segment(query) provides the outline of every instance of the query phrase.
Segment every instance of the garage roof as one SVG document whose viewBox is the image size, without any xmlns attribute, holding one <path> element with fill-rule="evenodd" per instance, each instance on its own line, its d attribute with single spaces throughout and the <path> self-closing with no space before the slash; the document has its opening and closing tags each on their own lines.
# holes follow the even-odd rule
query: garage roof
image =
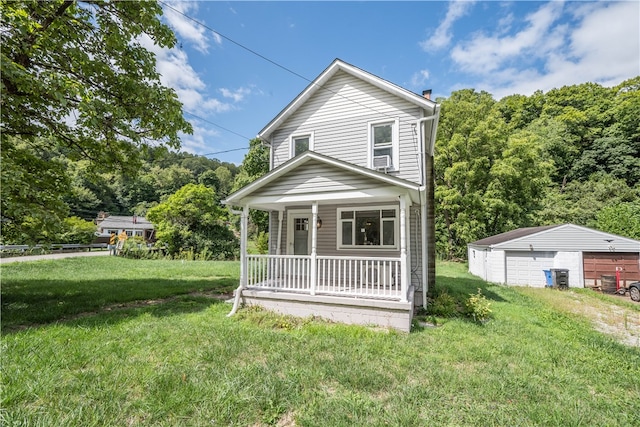
<svg viewBox="0 0 640 427">
<path fill-rule="evenodd" d="M 517 229 L 507 232 L 485 238 L 471 243 L 472 245 L 483 246 L 489 246 L 505 242 L 527 236 L 540 232 L 554 228 L 558 227 L 560 225 L 547 225 L 549 226 L 530 227 Z"/>
<path fill-rule="evenodd" d="M 612 252 L 640 252 L 640 241 L 573 224 L 561 224 L 548 226 L 521 228 L 493 236 L 470 243 L 469 245 L 478 248 L 485 248 L 505 250 L 554 251 Z"/>
</svg>

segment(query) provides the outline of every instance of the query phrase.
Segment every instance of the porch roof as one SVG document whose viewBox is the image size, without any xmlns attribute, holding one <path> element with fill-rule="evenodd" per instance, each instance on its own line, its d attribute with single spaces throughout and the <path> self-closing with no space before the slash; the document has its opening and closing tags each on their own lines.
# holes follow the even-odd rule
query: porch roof
<svg viewBox="0 0 640 427">
<path fill-rule="evenodd" d="M 232 206 L 249 206 L 254 209 L 271 210 L 278 210 L 288 205 L 305 204 L 316 201 L 320 203 L 359 202 L 373 202 L 392 199 L 406 193 L 412 202 L 419 202 L 421 188 L 418 184 L 370 169 L 359 166 L 310 151 L 288 161 L 247 186 L 230 195 L 223 203 Z"/>
</svg>

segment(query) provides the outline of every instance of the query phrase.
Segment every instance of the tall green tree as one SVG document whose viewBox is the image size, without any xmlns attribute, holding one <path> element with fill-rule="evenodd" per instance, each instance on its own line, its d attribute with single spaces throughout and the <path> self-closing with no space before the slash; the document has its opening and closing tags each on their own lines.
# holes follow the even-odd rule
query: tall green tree
<svg viewBox="0 0 640 427">
<path fill-rule="evenodd" d="M 56 167 L 40 153 L 57 150 L 71 160 L 89 159 L 91 169 L 97 171 L 119 170 L 129 174 L 135 174 L 141 149 L 154 144 L 163 144 L 175 148 L 180 147 L 179 132 L 191 133 L 192 128 L 182 115 L 182 107 L 174 90 L 163 86 L 155 67 L 155 55 L 141 46 L 140 37 L 149 37 L 156 45 L 171 48 L 177 41 L 170 28 L 160 22 L 161 8 L 156 1 L 135 2 L 55 0 L 46 2 L 35 0 L 9 1 L 1 0 L 0 43 L 1 88 L 2 94 L 1 122 L 2 164 L 12 166 L 21 164 L 25 152 L 30 151 L 39 164 L 36 174 L 38 181 L 49 180 L 49 184 L 37 184 L 26 178 L 20 184 L 7 177 L 2 188 L 2 199 L 10 201 L 2 209 L 3 236 L 8 232 L 14 237 L 19 236 L 21 224 L 30 221 L 25 215 L 35 219 L 50 216 L 60 219 L 64 209 L 59 209 L 50 199 L 60 198 L 65 192 L 65 185 L 58 185 Z M 32 199 L 26 204 L 20 192 L 30 194 Z M 38 208 L 40 212 L 27 209 L 27 205 Z M 45 185 L 48 191 L 38 191 Z"/>
<path fill-rule="evenodd" d="M 497 104 L 489 93 L 463 90 L 452 94 L 451 98 L 442 101 L 442 118 L 438 136 L 435 158 L 436 174 L 435 204 L 436 208 L 437 247 L 440 254 L 450 258 L 462 258 L 466 252 L 466 243 L 488 236 L 535 223 L 534 215 L 550 181 L 552 162 L 543 158 L 544 147 L 542 138 L 527 129 L 519 129 L 509 125 L 504 118 L 504 105 Z M 521 107 L 526 104 L 520 99 L 516 99 Z M 513 116 L 517 116 L 518 107 L 515 107 Z"/>
<path fill-rule="evenodd" d="M 238 240 L 228 227 L 226 223 L 226 211 L 218 204 L 214 189 L 201 184 L 189 183 L 170 196 L 164 201 L 148 210 L 146 218 L 154 224 L 158 240 L 161 244 L 166 244 L 169 254 L 176 255 L 182 250 L 192 250 L 196 253 L 207 254 L 206 258 L 226 259 L 233 258 L 238 248 Z"/>
<path fill-rule="evenodd" d="M 239 172 L 235 177 L 232 191 L 236 191 L 254 181 L 269 172 L 270 163 L 269 162 L 269 149 L 257 138 L 250 140 L 250 148 L 248 152 L 245 156 Z M 251 223 L 256 226 L 256 233 L 263 232 L 267 232 L 269 228 L 269 216 L 267 212 L 255 210 L 251 210 L 250 215 Z"/>
</svg>

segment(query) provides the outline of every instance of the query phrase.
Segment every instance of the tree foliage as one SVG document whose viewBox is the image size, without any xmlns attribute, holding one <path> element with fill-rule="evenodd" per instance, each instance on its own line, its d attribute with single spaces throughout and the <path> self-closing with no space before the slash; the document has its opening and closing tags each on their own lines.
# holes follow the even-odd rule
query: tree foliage
<svg viewBox="0 0 640 427">
<path fill-rule="evenodd" d="M 179 132 L 191 133 L 191 125 L 182 117 L 182 107 L 174 90 L 161 85 L 156 68 L 155 56 L 143 46 L 142 39 L 147 38 L 161 47 L 173 47 L 176 40 L 171 30 L 157 18 L 163 12 L 156 2 L 76 1 L 60 0 L 50 1 L 1 1 L 1 86 L 2 94 L 1 123 L 2 165 L 10 170 L 21 169 L 28 160 L 31 165 L 24 174 L 3 176 L 2 199 L 10 201 L 2 206 L 3 237 L 7 232 L 10 238 L 21 239 L 32 234 L 31 226 L 47 228 L 64 218 L 65 206 L 53 200 L 63 197 L 67 187 L 59 163 L 50 159 L 52 153 L 60 154 L 70 161 L 88 160 L 90 172 L 118 170 L 133 175 L 137 169 L 141 152 L 148 146 L 162 144 L 175 148 L 180 147 Z M 24 194 L 28 194 L 31 200 L 25 200 Z"/>
<path fill-rule="evenodd" d="M 435 155 L 437 248 L 441 256 L 455 258 L 464 256 L 467 243 L 488 236 L 520 227 L 569 222 L 601 229 L 630 237 L 636 236 L 635 217 L 632 213 L 640 194 L 640 77 L 634 77 L 613 88 L 606 88 L 594 83 L 588 83 L 554 89 L 545 94 L 539 91 L 530 96 L 513 95 L 496 102 L 489 93 L 467 89 L 453 92 L 450 98 L 441 100 L 442 110 Z"/>
<path fill-rule="evenodd" d="M 154 223 L 159 244 L 166 245 L 169 255 L 176 255 L 185 250 L 191 250 L 195 253 L 204 254 L 209 254 L 211 258 L 220 259 L 229 259 L 234 257 L 238 248 L 238 240 L 226 224 L 226 212 L 217 202 L 215 190 L 202 184 L 191 184 L 186 185 L 147 212 L 147 219 Z"/>
<path fill-rule="evenodd" d="M 269 149 L 257 138 L 250 140 L 250 148 L 244 159 L 239 172 L 235 178 L 232 191 L 236 191 L 259 178 L 268 172 L 270 167 L 269 158 Z M 268 212 L 255 210 L 251 210 L 249 218 L 251 222 L 255 227 L 255 233 L 266 232 L 269 230 L 269 216 Z"/>
</svg>

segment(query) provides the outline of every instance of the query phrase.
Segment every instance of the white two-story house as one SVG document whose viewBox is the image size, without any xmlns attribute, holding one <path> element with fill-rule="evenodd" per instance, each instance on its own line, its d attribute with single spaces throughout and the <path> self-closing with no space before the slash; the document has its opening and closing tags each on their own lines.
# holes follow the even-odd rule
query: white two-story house
<svg viewBox="0 0 640 427">
<path fill-rule="evenodd" d="M 341 322 L 378 325 L 409 331 L 416 301 L 423 301 L 429 279 L 428 257 L 433 248 L 428 247 L 427 200 L 429 174 L 426 161 L 432 156 L 439 114 L 439 105 L 425 96 L 416 94 L 340 60 L 336 60 L 321 74 L 257 135 L 270 149 L 270 172 L 228 197 L 224 203 L 241 211 L 241 277 L 232 314 L 241 302 L 260 305 L 283 313 L 303 316 L 314 315 Z M 265 255 L 249 255 L 246 251 L 248 209 L 258 209 L 270 212 L 269 254 Z"/>
</svg>

